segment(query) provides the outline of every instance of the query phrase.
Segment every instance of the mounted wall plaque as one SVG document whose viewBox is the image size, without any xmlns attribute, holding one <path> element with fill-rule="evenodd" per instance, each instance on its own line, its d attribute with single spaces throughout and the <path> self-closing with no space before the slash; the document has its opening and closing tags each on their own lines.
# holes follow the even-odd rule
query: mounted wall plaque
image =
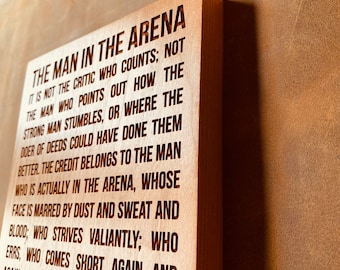
<svg viewBox="0 0 340 270">
<path fill-rule="evenodd" d="M 56 269 L 60 268 L 79 269 L 150 269 L 157 270 L 196 269 L 197 238 L 199 114 L 201 55 L 202 1 L 159 1 L 137 12 L 29 62 L 27 67 L 16 139 L 10 184 L 2 233 L 0 253 L 0 269 Z"/>
</svg>

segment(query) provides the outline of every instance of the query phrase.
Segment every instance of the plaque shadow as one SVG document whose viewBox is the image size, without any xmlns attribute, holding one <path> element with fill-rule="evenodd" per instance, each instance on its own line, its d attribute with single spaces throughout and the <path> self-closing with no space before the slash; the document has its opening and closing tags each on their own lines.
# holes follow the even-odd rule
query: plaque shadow
<svg viewBox="0 0 340 270">
<path fill-rule="evenodd" d="M 260 91 L 258 71 L 256 24 L 256 9 L 253 5 L 224 1 L 224 30 L 223 81 L 223 254 L 223 269 L 249 269 L 253 270 L 265 269 L 265 263 L 266 247 L 265 243 L 266 229 L 264 182 L 260 110 Z"/>
</svg>

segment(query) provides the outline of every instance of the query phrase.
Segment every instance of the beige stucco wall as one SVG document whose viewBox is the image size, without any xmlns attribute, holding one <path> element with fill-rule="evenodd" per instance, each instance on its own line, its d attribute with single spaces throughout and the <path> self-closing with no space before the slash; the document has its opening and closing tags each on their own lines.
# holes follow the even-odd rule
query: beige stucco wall
<svg viewBox="0 0 340 270">
<path fill-rule="evenodd" d="M 264 198 L 266 209 L 266 263 L 269 269 L 340 269 L 339 247 L 340 243 L 340 108 L 340 2 L 336 0 L 305 1 L 301 0 L 283 1 L 275 0 L 236 1 L 254 6 L 256 21 L 256 27 L 262 146 L 264 173 Z M 0 220 L 4 208 L 22 88 L 27 61 L 111 22 L 153 1 L 149 0 L 135 1 L 104 0 L 100 1 L 82 0 L 74 1 L 6 0 L 0 2 L 0 150 Z"/>
<path fill-rule="evenodd" d="M 336 0 L 308 1 L 299 0 L 289 1 L 278 1 L 257 1 L 258 13 L 258 35 L 260 70 L 260 86 L 263 144 L 264 150 L 265 185 L 267 220 L 267 247 L 270 269 L 340 269 L 339 249 L 340 245 L 340 104 L 340 2 Z"/>
</svg>

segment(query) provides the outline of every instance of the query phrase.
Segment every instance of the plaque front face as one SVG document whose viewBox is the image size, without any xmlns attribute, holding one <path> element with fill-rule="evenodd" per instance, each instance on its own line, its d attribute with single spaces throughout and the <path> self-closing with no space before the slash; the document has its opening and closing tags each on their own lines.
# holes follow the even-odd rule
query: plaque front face
<svg viewBox="0 0 340 270">
<path fill-rule="evenodd" d="M 27 67 L 18 125 L 12 170 L 0 246 L 0 269 L 57 269 L 61 268 L 78 269 L 145 269 L 156 270 L 196 269 L 196 259 L 198 156 L 198 146 L 202 1 L 171 1 L 158 2 L 94 32 L 31 61 Z"/>
</svg>

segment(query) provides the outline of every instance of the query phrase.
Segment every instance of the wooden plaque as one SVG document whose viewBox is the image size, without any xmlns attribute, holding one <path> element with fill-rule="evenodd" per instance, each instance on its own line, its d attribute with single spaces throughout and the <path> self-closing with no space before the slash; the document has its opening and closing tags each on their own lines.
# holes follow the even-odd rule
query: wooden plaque
<svg viewBox="0 0 340 270">
<path fill-rule="evenodd" d="M 196 269 L 197 239 L 199 126 L 199 103 L 200 93 L 202 1 L 177 0 L 173 1 L 160 1 L 92 33 L 54 50 L 28 63 L 22 98 L 11 177 L 0 248 L 0 269 L 57 269 L 61 268 L 78 269 L 150 269 L 157 270 Z"/>
</svg>

